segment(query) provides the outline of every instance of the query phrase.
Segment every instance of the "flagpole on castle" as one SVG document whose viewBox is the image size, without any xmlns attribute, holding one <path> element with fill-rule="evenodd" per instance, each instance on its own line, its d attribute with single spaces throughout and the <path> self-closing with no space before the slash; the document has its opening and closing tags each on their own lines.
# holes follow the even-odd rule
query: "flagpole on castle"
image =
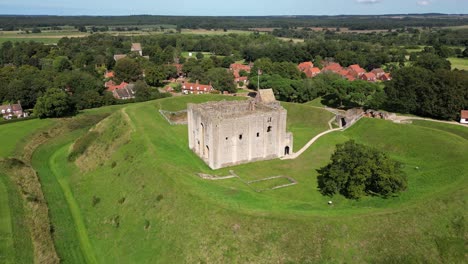
<svg viewBox="0 0 468 264">
<path fill-rule="evenodd" d="M 261 69 L 258 69 L 257 80 L 258 78 L 257 82 L 258 81 L 257 87 L 257 91 L 259 91 L 260 88 L 259 83 L 259 76 L 262 74 Z"/>
</svg>

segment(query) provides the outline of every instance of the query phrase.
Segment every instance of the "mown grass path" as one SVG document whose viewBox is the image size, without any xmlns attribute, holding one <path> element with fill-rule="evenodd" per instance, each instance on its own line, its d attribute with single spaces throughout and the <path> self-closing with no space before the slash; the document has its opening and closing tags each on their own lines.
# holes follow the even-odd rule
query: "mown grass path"
<svg viewBox="0 0 468 264">
<path fill-rule="evenodd" d="M 67 180 L 65 176 L 68 172 L 62 168 L 59 164 L 64 164 L 66 161 L 67 152 L 69 145 L 66 145 L 58 150 L 50 157 L 49 162 L 49 166 L 58 183 L 60 186 L 65 197 L 71 213 L 73 219 L 80 244 L 81 249 L 88 263 L 98 263 L 94 253 L 93 249 L 89 240 L 85 224 L 78 205 L 74 197 Z"/>
<path fill-rule="evenodd" d="M 8 193 L 6 186 L 5 186 L 2 178 L 7 176 L 3 175 L 0 175 L 0 263 L 13 263 L 14 250 L 13 243 L 12 228 L 11 217 L 9 204 Z"/>
<path fill-rule="evenodd" d="M 86 228 L 81 213 L 70 188 L 67 179 L 71 175 L 67 163 L 67 150 L 69 146 L 69 140 L 63 138 L 51 144 L 45 145 L 39 148 L 35 153 L 33 157 L 33 166 L 38 172 L 42 185 L 43 191 L 47 200 L 51 217 L 51 221 L 54 229 L 54 242 L 58 253 L 62 263 L 98 263 L 91 245 L 88 238 Z"/>
</svg>

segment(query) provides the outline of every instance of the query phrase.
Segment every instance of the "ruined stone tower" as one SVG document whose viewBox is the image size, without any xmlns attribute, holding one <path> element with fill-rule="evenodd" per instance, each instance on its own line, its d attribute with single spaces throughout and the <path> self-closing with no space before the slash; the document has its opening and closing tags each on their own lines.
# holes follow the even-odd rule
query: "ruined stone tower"
<svg viewBox="0 0 468 264">
<path fill-rule="evenodd" d="M 260 91 L 255 100 L 210 102 L 201 104 L 188 104 L 188 125 L 189 147 L 208 164 L 210 168 L 215 169 L 250 162 L 277 158 L 292 153 L 293 138 L 291 133 L 286 133 L 286 123 L 287 111 L 275 100 L 271 89 Z"/>
</svg>

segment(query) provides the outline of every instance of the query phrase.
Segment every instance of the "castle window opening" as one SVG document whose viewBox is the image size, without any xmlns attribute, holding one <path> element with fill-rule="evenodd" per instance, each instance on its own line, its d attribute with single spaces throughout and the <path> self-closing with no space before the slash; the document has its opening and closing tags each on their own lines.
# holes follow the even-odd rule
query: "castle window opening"
<svg viewBox="0 0 468 264">
<path fill-rule="evenodd" d="M 268 118 L 267 122 L 271 122 L 272 121 L 272 117 L 268 117 Z"/>
<path fill-rule="evenodd" d="M 239 136 L 239 140 L 242 140 L 243 135 L 241 133 Z"/>
<path fill-rule="evenodd" d="M 258 131 L 256 135 L 258 138 L 260 135 L 260 133 Z"/>
<path fill-rule="evenodd" d="M 267 131 L 267 132 L 271 132 L 272 128 L 272 126 L 268 126 Z"/>
<path fill-rule="evenodd" d="M 228 137 L 224 138 L 227 140 L 228 140 Z"/>
</svg>

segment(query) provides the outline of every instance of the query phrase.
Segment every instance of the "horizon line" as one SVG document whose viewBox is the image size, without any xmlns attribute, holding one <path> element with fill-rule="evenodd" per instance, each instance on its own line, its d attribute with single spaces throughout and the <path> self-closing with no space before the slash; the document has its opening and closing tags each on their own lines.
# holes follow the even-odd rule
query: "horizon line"
<svg viewBox="0 0 468 264">
<path fill-rule="evenodd" d="M 133 14 L 111 15 L 90 15 L 82 14 L 68 15 L 46 14 L 0 14 L 0 16 L 27 16 L 31 17 L 40 16 L 66 17 L 112 17 L 135 16 L 150 16 L 173 17 L 328 17 L 351 16 L 399 16 L 422 15 L 435 15 L 458 16 L 468 16 L 468 13 L 444 13 L 429 12 L 425 13 L 393 13 L 371 14 L 347 14 L 325 15 L 306 15 L 302 14 L 292 15 L 273 15 L 275 14 L 267 15 L 180 15 L 146 14 Z"/>
</svg>

